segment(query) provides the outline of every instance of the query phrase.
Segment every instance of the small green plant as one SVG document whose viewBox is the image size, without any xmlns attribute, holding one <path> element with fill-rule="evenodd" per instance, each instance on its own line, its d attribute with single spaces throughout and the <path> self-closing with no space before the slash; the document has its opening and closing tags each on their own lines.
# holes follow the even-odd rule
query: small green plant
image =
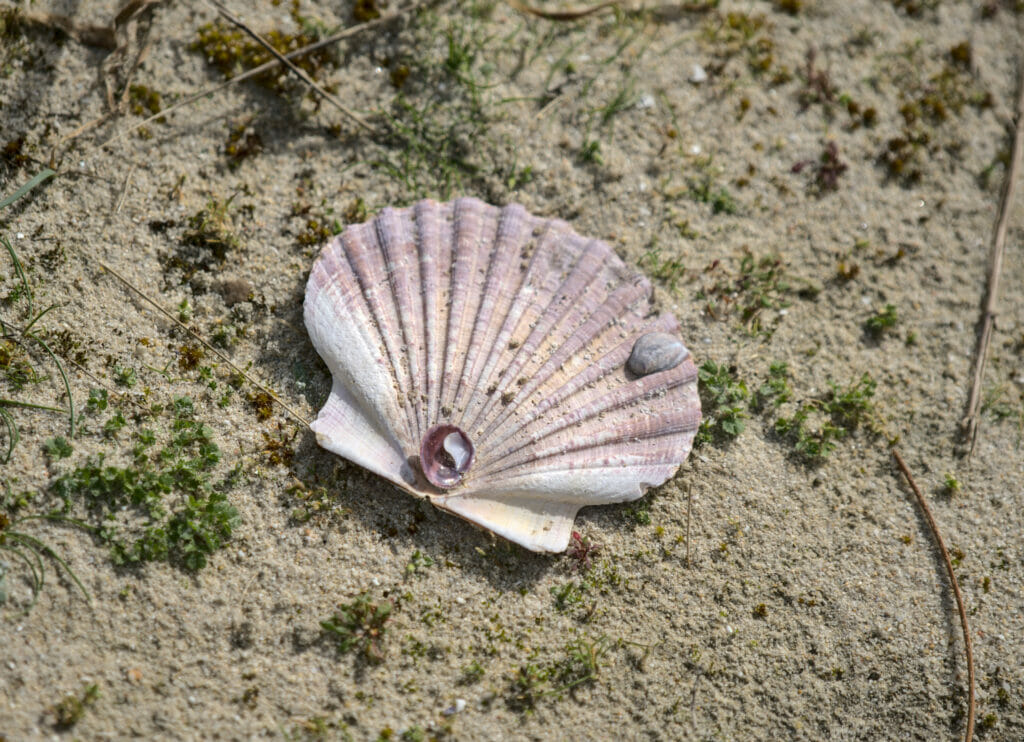
<svg viewBox="0 0 1024 742">
<path fill-rule="evenodd" d="M 349 603 L 341 605 L 332 617 L 320 622 L 321 629 L 336 640 L 337 648 L 340 653 L 346 653 L 354 649 L 361 649 L 364 657 L 369 663 L 381 663 L 385 657 L 382 644 L 386 631 L 385 625 L 389 618 L 393 607 L 390 601 L 374 601 L 364 592 Z"/>
<path fill-rule="evenodd" d="M 480 681 L 485 674 L 485 669 L 478 660 L 474 660 L 463 668 L 461 677 L 458 682 L 461 685 L 471 685 Z"/>
<path fill-rule="evenodd" d="M 576 607 L 582 603 L 583 599 L 583 590 L 580 583 L 576 581 L 570 581 L 561 585 L 552 586 L 549 591 L 554 599 L 556 609 L 560 612 L 566 612 Z"/>
<path fill-rule="evenodd" d="M 189 229 L 182 235 L 182 244 L 198 248 L 206 252 L 197 261 L 201 267 L 209 267 L 212 262 L 211 258 L 219 262 L 225 260 L 229 252 L 236 250 L 241 244 L 235 232 L 230 212 L 233 196 L 225 200 L 210 198 L 204 208 L 192 215 L 188 220 Z"/>
<path fill-rule="evenodd" d="M 413 552 L 405 569 L 406 576 L 410 576 L 417 575 L 423 577 L 426 569 L 434 565 L 434 559 L 427 555 L 422 554 L 418 549 Z"/>
<path fill-rule="evenodd" d="M 745 428 L 746 408 L 745 404 L 749 396 L 746 384 L 737 376 L 735 368 L 730 368 L 707 359 L 698 370 L 698 387 L 702 405 L 703 418 L 695 440 L 695 445 L 725 441 L 736 438 Z"/>
<path fill-rule="evenodd" d="M 135 386 L 137 382 L 137 377 L 135 369 L 130 367 L 122 367 L 116 364 L 113 370 L 115 382 L 120 386 L 131 388 Z"/>
<path fill-rule="evenodd" d="M 68 694 L 50 709 L 54 726 L 59 729 L 68 729 L 74 726 L 83 716 L 88 708 L 92 706 L 99 697 L 99 689 L 97 684 L 89 684 L 83 690 L 81 694 Z"/>
<path fill-rule="evenodd" d="M 239 520 L 237 509 L 229 504 L 224 491 L 232 486 L 238 469 L 215 488 L 211 473 L 220 460 L 220 452 L 213 440 L 211 428 L 195 418 L 193 403 L 188 398 L 178 398 L 166 410 L 170 417 L 169 430 L 159 436 L 167 441 L 156 451 L 157 433 L 151 429 L 142 429 L 135 433 L 131 464 L 124 466 L 108 466 L 102 453 L 92 457 L 82 465 L 58 477 L 51 485 L 50 491 L 64 501 L 64 513 L 70 512 L 76 502 L 82 502 L 97 522 L 96 534 L 109 547 L 114 564 L 136 564 L 148 561 L 169 561 L 191 572 L 205 567 L 208 558 L 228 541 Z M 112 435 L 124 425 L 124 418 L 118 411 L 104 426 L 105 434 Z M 91 409 L 97 413 L 107 407 L 106 393 L 96 394 L 94 389 Z M 178 506 L 169 511 L 166 499 L 173 492 Z"/>
<path fill-rule="evenodd" d="M 6 250 L 12 262 L 18 284 L 13 292 L 0 301 L 2 305 L 22 304 L 22 327 L 17 327 L 10 319 L 0 316 L 0 378 L 13 393 L 20 392 L 26 385 L 41 383 L 46 377 L 40 375 L 33 364 L 33 352 L 44 352 L 53 363 L 63 383 L 63 390 L 67 398 L 69 422 L 69 438 L 75 435 L 75 410 L 69 382 L 63 364 L 40 333 L 32 330 L 57 305 L 51 305 L 37 313 L 34 303 L 34 295 L 17 254 L 7 237 L 0 236 L 0 243 Z M 0 450 L 0 464 L 8 463 L 21 437 L 14 409 L 56 412 L 64 412 L 61 408 L 22 401 L 14 398 L 0 397 L 0 422 L 6 435 L 6 451 Z M 52 174 L 53 170 L 45 170 L 3 202 L 0 208 L 8 205 L 43 180 L 46 173 Z"/>
<path fill-rule="evenodd" d="M 770 405 L 777 408 L 789 401 L 792 397 L 793 391 L 788 382 L 788 364 L 784 362 L 772 362 L 769 367 L 768 378 L 756 391 L 752 407 L 758 411 L 766 409 Z"/>
<path fill-rule="evenodd" d="M 864 324 L 864 329 L 867 334 L 876 339 L 880 338 L 890 330 L 895 327 L 898 321 L 897 310 L 894 304 L 886 304 L 883 310 L 867 319 Z"/>
<path fill-rule="evenodd" d="M 790 416 L 779 416 L 774 425 L 775 432 L 793 445 L 796 455 L 808 465 L 818 465 L 836 448 L 836 442 L 851 434 L 873 414 L 872 398 L 877 384 L 866 372 L 860 380 L 844 388 L 830 381 L 830 390 L 823 398 L 810 400 L 799 404 Z"/>
<path fill-rule="evenodd" d="M 674 257 L 662 256 L 662 248 L 653 241 L 646 253 L 639 259 L 639 265 L 654 278 L 665 284 L 668 289 L 674 291 L 678 288 L 678 283 L 686 273 L 685 265 L 680 258 Z"/>
<path fill-rule="evenodd" d="M 545 697 L 560 697 L 577 687 L 597 680 L 604 657 L 614 644 L 604 635 L 594 639 L 580 637 L 566 645 L 561 659 L 541 663 L 529 662 L 520 665 L 511 677 L 507 702 L 510 708 L 517 711 L 527 711 L 535 708 L 538 702 Z"/>
<path fill-rule="evenodd" d="M 64 437 L 58 436 L 46 440 L 43 445 L 44 452 L 49 460 L 55 461 L 67 458 L 73 453 L 73 449 L 70 443 Z"/>
<path fill-rule="evenodd" d="M 949 497 L 953 497 L 962 493 L 962 483 L 951 473 L 947 472 L 944 476 L 944 481 L 943 492 Z"/>
</svg>

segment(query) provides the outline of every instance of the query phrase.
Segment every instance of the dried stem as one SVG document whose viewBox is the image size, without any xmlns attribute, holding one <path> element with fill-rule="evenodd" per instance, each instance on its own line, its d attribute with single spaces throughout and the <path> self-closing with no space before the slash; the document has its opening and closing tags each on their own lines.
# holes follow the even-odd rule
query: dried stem
<svg viewBox="0 0 1024 742">
<path fill-rule="evenodd" d="M 891 453 L 915 495 L 927 521 L 933 537 L 940 550 L 953 591 L 959 614 L 965 644 L 968 675 L 968 714 L 965 735 L 965 742 L 971 742 L 975 723 L 975 674 L 972 641 L 963 597 L 955 575 L 950 557 L 939 529 L 925 498 L 915 481 L 907 465 L 897 449 L 893 448 Z"/>
<path fill-rule="evenodd" d="M 551 11 L 529 6 L 519 0 L 507 0 L 507 4 L 516 11 L 549 20 L 558 21 L 567 21 L 576 20 L 588 16 L 597 12 L 620 4 L 618 0 L 607 0 L 590 7 L 571 9 L 559 11 Z"/>
<path fill-rule="evenodd" d="M 262 74 L 282 63 L 277 58 L 243 72 L 224 82 L 188 96 L 180 101 L 121 131 L 103 143 L 100 147 L 105 147 L 119 140 L 133 131 L 186 106 L 245 80 Z M 342 30 L 316 42 L 282 56 L 288 61 L 338 42 L 367 30 L 387 23 L 401 16 L 436 2 L 438 0 L 422 0 L 404 8 L 381 16 L 377 18 Z"/>
<path fill-rule="evenodd" d="M 985 297 L 979 328 L 974 360 L 973 377 L 966 414 L 960 424 L 968 456 L 973 453 L 977 438 L 981 403 L 981 388 L 985 371 L 986 361 L 996 314 L 999 284 L 1005 250 L 1005 242 L 1018 171 L 1024 158 L 1024 66 L 1021 67 L 1018 80 L 1018 90 L 1015 111 L 1014 135 L 1009 166 L 1005 174 L 989 258 Z"/>
<path fill-rule="evenodd" d="M 277 50 L 270 43 L 239 19 L 234 16 L 217 0 L 207 0 L 224 18 L 242 30 L 261 45 L 307 85 L 335 107 L 346 117 L 361 128 L 371 133 L 377 133 L 367 122 L 344 106 L 338 98 L 325 90 L 320 86 L 303 70 L 294 64 Z"/>
<path fill-rule="evenodd" d="M 116 279 L 176 325 L 198 341 L 208 350 L 213 353 L 244 378 L 251 384 L 267 394 L 277 403 L 297 420 L 307 427 L 310 425 L 309 421 L 283 401 L 271 388 L 255 379 L 238 366 L 223 353 L 208 342 L 198 333 L 179 320 L 134 285 L 119 273 L 100 261 L 96 261 L 101 268 L 113 275 Z"/>
</svg>

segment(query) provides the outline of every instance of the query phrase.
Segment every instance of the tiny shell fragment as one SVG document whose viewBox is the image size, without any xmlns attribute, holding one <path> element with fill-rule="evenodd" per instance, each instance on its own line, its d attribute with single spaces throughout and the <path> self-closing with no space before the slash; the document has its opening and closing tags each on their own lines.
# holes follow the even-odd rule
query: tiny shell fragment
<svg viewBox="0 0 1024 742">
<path fill-rule="evenodd" d="M 634 345 L 627 364 L 628 370 L 636 376 L 640 377 L 674 368 L 686 358 L 688 351 L 684 344 L 677 338 L 666 333 L 647 333 L 640 337 Z"/>
</svg>

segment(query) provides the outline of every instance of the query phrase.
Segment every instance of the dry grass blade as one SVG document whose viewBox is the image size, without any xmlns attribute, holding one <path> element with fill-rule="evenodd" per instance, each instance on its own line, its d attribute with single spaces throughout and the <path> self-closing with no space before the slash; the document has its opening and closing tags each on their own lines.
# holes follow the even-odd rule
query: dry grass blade
<svg viewBox="0 0 1024 742">
<path fill-rule="evenodd" d="M 1024 158 L 1024 65 L 1018 75 L 1018 88 L 1015 115 L 1014 133 L 1010 161 L 1004 180 L 989 258 L 984 304 L 979 322 L 979 329 L 974 361 L 972 380 L 966 414 L 961 423 L 962 432 L 968 455 L 972 454 L 976 443 L 980 418 L 981 398 L 981 388 L 985 371 L 986 361 L 996 315 L 997 301 L 1010 213 L 1016 186 L 1017 176 Z"/>
<path fill-rule="evenodd" d="M 223 361 L 233 370 L 239 374 L 251 384 L 267 394 L 285 410 L 304 425 L 308 427 L 310 423 L 306 418 L 293 409 L 278 396 L 271 388 L 255 379 L 238 366 L 229 358 L 200 335 L 182 322 L 139 289 L 118 272 L 100 261 L 96 261 L 101 268 L 114 276 L 117 280 L 164 316 L 174 324 L 194 338 Z"/>
<path fill-rule="evenodd" d="M 569 9 L 561 11 L 549 11 L 527 5 L 519 0 L 507 0 L 508 5 L 519 12 L 554 21 L 570 21 L 580 19 L 606 9 L 619 5 L 619 0 L 607 0 L 591 7 Z"/>
<path fill-rule="evenodd" d="M 275 59 L 237 75 L 229 80 L 186 97 L 180 101 L 121 131 L 99 146 L 107 147 L 131 133 L 175 111 L 245 80 L 258 76 L 282 63 Z M 284 55 L 285 59 L 292 60 L 322 48 L 339 42 L 362 32 L 387 23 L 409 13 L 433 3 L 438 0 L 423 0 L 405 8 L 345 29 L 307 46 Z"/>
<path fill-rule="evenodd" d="M 939 529 L 925 498 L 915 481 L 907 465 L 897 449 L 893 448 L 891 452 L 897 464 L 915 495 L 927 521 L 933 537 L 939 547 L 954 594 L 958 610 L 965 643 L 965 650 L 968 675 L 968 714 L 965 735 L 965 742 L 972 742 L 975 719 L 975 674 L 972 641 L 963 597 L 955 575 L 950 557 Z"/>
<path fill-rule="evenodd" d="M 345 107 L 337 97 L 329 93 L 320 86 L 304 71 L 291 62 L 288 58 L 273 47 L 270 43 L 233 15 L 217 0 L 207 0 L 211 5 L 227 20 L 242 30 L 261 45 L 294 74 L 326 100 L 334 106 L 346 117 L 361 128 L 371 133 L 376 133 L 374 129 L 360 117 Z"/>
<path fill-rule="evenodd" d="M 77 42 L 84 45 L 98 47 L 113 51 L 117 45 L 114 28 L 110 26 L 103 26 L 87 23 L 83 23 L 64 15 L 42 11 L 29 11 L 24 13 L 23 19 L 27 24 L 60 31 Z"/>
</svg>

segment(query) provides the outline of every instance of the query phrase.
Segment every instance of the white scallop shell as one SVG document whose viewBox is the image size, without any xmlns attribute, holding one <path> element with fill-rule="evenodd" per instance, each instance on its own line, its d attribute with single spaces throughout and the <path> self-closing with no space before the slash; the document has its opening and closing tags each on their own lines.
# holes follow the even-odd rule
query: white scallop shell
<svg viewBox="0 0 1024 742">
<path fill-rule="evenodd" d="M 638 338 L 653 333 L 675 333 L 679 326 L 672 315 L 652 315 L 649 281 L 630 272 L 607 244 L 577 235 L 565 222 L 534 217 L 516 204 L 499 209 L 468 197 L 447 203 L 423 201 L 404 209 L 385 208 L 373 221 L 351 227 L 324 248 L 313 266 L 307 286 L 303 316 L 312 341 L 333 375 L 333 391 L 312 427 L 322 446 L 382 476 L 411 493 L 534 551 L 564 551 L 578 508 L 632 500 L 669 478 L 688 455 L 700 420 L 696 367 L 680 341 L 677 352 L 665 352 L 663 337 L 657 350 L 677 365 L 637 377 L 626 366 Z"/>
</svg>

